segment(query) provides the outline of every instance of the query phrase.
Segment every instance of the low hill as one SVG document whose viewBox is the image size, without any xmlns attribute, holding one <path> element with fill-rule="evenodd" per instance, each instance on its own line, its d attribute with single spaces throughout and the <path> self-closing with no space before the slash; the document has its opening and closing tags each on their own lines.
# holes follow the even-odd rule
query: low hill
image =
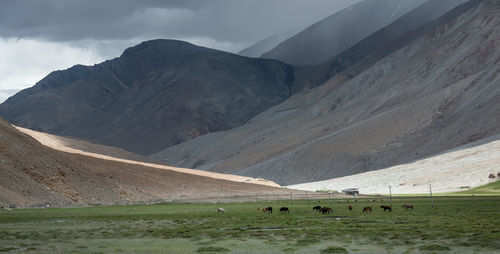
<svg viewBox="0 0 500 254">
<path fill-rule="evenodd" d="M 289 193 L 291 191 L 266 185 L 242 182 L 242 178 L 235 176 L 233 180 L 225 180 L 216 176 L 209 177 L 185 172 L 158 167 L 146 166 L 140 163 L 97 158 L 76 153 L 68 153 L 52 149 L 42 145 L 35 139 L 17 130 L 4 120 L 0 118 L 0 206 L 14 205 L 19 207 L 64 206 L 76 206 L 92 204 L 129 204 L 141 202 L 150 202 L 170 200 L 200 199 L 228 195 L 257 195 L 261 193 Z"/>
</svg>

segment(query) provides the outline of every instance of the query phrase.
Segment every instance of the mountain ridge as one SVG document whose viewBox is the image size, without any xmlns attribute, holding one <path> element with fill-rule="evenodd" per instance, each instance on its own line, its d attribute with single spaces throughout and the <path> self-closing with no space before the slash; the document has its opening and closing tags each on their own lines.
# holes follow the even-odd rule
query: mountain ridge
<svg viewBox="0 0 500 254">
<path fill-rule="evenodd" d="M 122 148 L 129 151 L 145 155 L 206 133 L 232 128 L 243 124 L 254 115 L 290 96 L 292 83 L 294 79 L 294 68 L 278 61 L 248 58 L 225 52 L 196 46 L 185 42 L 170 40 L 151 40 L 125 50 L 120 57 L 92 66 L 76 65 L 66 70 L 53 72 L 39 82 L 33 87 L 20 92 L 0 105 L 0 115 L 18 125 L 33 128 L 54 134 L 79 138 Z"/>
</svg>

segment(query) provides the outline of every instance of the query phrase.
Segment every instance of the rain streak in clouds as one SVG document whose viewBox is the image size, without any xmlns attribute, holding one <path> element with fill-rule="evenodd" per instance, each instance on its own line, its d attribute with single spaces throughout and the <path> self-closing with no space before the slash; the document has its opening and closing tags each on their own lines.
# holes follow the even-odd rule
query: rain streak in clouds
<svg viewBox="0 0 500 254">
<path fill-rule="evenodd" d="M 20 90 L 31 86 L 54 70 L 65 69 L 77 64 L 91 65 L 119 56 L 124 49 L 146 40 L 161 38 L 185 40 L 194 44 L 231 52 L 236 52 L 274 34 L 293 29 L 303 28 L 358 1 L 348 0 L 312 0 L 308 1 L 296 0 L 221 0 L 215 1 L 193 0 L 103 0 L 43 0 L 1 0 L 0 5 L 0 102 Z"/>
</svg>

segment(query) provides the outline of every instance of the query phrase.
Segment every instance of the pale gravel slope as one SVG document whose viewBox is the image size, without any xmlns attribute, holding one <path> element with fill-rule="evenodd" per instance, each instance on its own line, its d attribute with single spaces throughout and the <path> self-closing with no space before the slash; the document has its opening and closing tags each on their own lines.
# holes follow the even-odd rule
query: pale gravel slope
<svg viewBox="0 0 500 254">
<path fill-rule="evenodd" d="M 465 146 L 460 147 L 436 156 L 406 164 L 394 166 L 389 168 L 321 181 L 286 186 L 292 189 L 315 191 L 324 189 L 341 191 L 343 189 L 354 187 L 359 189 L 361 194 L 389 194 L 389 190 L 388 186 L 392 186 L 392 194 L 420 194 L 429 192 L 429 184 L 432 185 L 433 192 L 439 193 L 460 191 L 465 189 L 460 187 L 468 186 L 472 188 L 480 186 L 498 180 L 487 178 L 490 173 L 497 174 L 500 170 L 500 136 L 490 138 L 481 140 Z"/>
<path fill-rule="evenodd" d="M 124 159 L 100 154 L 88 152 L 68 147 L 61 138 L 57 136 L 28 129 L 16 126 L 13 126 L 20 131 L 32 137 L 44 145 L 53 149 L 65 152 L 90 156 L 96 158 L 127 163 L 168 170 L 201 176 L 238 182 L 257 184 L 275 187 L 279 187 L 281 186 L 271 181 L 259 178 L 254 178 L 234 175 L 217 173 L 185 168 L 173 167 L 157 164 Z"/>
</svg>

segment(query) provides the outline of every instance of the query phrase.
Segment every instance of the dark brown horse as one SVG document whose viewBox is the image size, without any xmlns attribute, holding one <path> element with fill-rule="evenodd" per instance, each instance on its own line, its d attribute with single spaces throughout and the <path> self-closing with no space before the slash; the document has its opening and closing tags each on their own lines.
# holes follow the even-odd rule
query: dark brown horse
<svg viewBox="0 0 500 254">
<path fill-rule="evenodd" d="M 381 205 L 380 208 L 385 210 L 384 211 L 385 213 L 388 209 L 389 212 L 392 212 L 392 208 L 389 206 Z"/>
<path fill-rule="evenodd" d="M 364 207 L 363 212 L 372 212 L 372 208 L 370 207 Z"/>
<path fill-rule="evenodd" d="M 289 208 L 287 207 L 281 207 L 280 209 L 280 213 L 289 213 Z"/>
<path fill-rule="evenodd" d="M 412 209 L 413 211 L 414 207 L 414 206 L 410 204 L 406 204 L 402 206 L 403 208 L 408 209 Z"/>
<path fill-rule="evenodd" d="M 323 215 L 326 214 L 333 213 L 333 210 L 331 208 L 327 207 L 322 207 L 320 210 L 320 211 Z"/>
<path fill-rule="evenodd" d="M 323 207 L 319 206 L 315 206 L 314 208 L 313 206 L 313 211 L 321 212 L 320 211 L 320 209 Z"/>
<path fill-rule="evenodd" d="M 349 207 L 349 211 L 352 211 L 352 205 L 349 205 L 348 209 Z"/>
<path fill-rule="evenodd" d="M 272 207 L 265 207 L 267 208 L 263 208 L 262 211 L 265 212 L 272 213 Z"/>
</svg>

